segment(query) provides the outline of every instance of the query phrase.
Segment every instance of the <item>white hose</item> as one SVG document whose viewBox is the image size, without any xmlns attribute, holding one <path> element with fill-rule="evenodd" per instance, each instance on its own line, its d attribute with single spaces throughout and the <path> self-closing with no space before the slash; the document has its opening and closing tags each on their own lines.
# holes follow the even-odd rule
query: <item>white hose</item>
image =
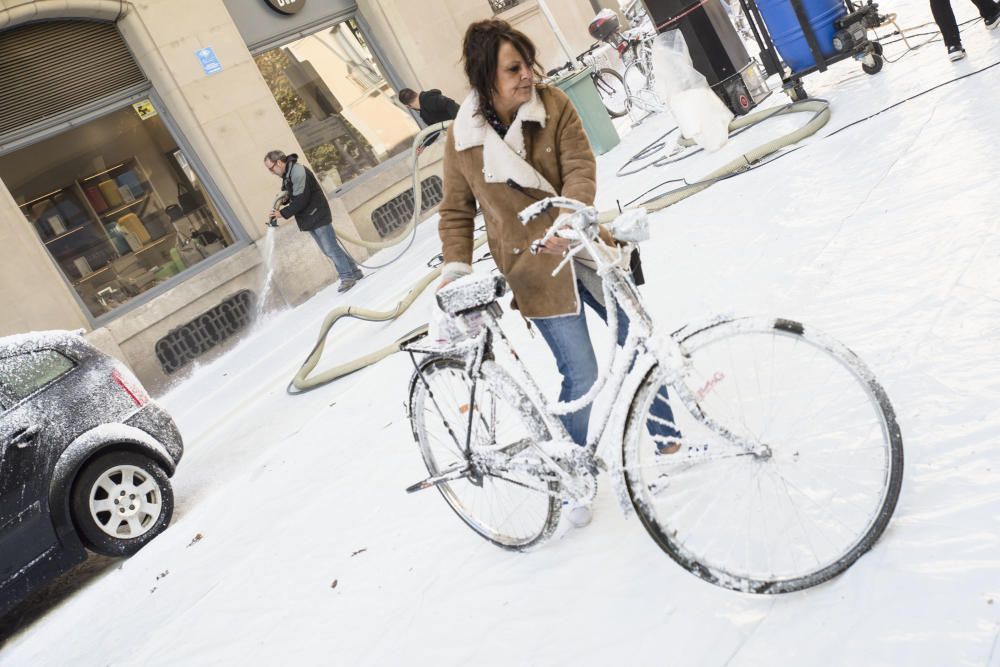
<svg viewBox="0 0 1000 667">
<path fill-rule="evenodd" d="M 292 386 L 300 392 L 315 388 L 375 363 L 399 350 L 403 339 L 398 340 L 389 345 L 311 377 L 308 376 L 315 368 L 322 356 L 329 332 L 335 323 L 343 317 L 350 317 L 375 322 L 394 320 L 406 311 L 429 284 L 439 277 L 441 270 L 439 266 L 434 268 L 413 284 L 405 296 L 390 310 L 378 311 L 350 305 L 341 306 L 331 311 L 324 320 L 316 344 L 290 384 L 289 394 Z M 477 248 L 487 241 L 484 233 L 474 241 L 473 249 Z M 408 337 L 417 332 L 411 332 Z"/>
<path fill-rule="evenodd" d="M 712 172 L 697 182 L 646 203 L 643 207 L 652 212 L 661 210 L 702 191 L 722 179 L 750 168 L 753 164 L 785 147 L 796 143 L 814 134 L 827 124 L 830 118 L 829 104 L 826 100 L 808 99 L 789 104 L 776 110 L 772 108 L 763 110 L 735 118 L 729 125 L 730 134 L 746 126 L 751 125 L 769 117 L 799 112 L 813 112 L 813 116 L 805 125 L 787 134 L 754 148 Z M 602 211 L 598 218 L 602 224 L 613 221 L 620 213 L 616 210 Z M 690 140 L 681 140 L 690 144 Z"/>
<path fill-rule="evenodd" d="M 399 317 L 440 274 L 439 266 L 416 281 L 401 301 L 392 310 L 376 311 L 354 306 L 342 306 L 330 311 L 321 327 L 316 345 L 291 382 L 288 389 L 291 394 L 316 388 L 375 363 L 399 350 L 402 341 L 413 336 L 413 332 L 389 345 L 309 378 L 321 358 L 329 332 L 335 323 L 343 317 L 352 317 L 369 321 L 388 321 Z M 733 119 L 729 127 L 730 133 L 769 117 L 797 112 L 814 112 L 813 116 L 803 127 L 751 150 L 714 171 L 699 181 L 645 204 L 647 211 L 658 211 L 704 190 L 722 178 L 741 172 L 765 157 L 814 134 L 827 123 L 830 117 L 829 103 L 822 100 L 810 99 L 792 103 L 779 109 L 767 109 Z M 416 136 L 411 151 L 414 166 L 413 175 L 415 209 L 410 225 L 415 225 L 419 217 L 420 203 L 419 171 L 416 164 L 416 148 L 428 133 L 445 129 L 449 123 L 445 122 L 427 128 Z M 342 234 L 348 241 L 371 248 L 386 248 L 398 243 L 409 228 L 409 224 L 406 230 L 394 239 L 375 244 L 360 241 Z M 599 214 L 600 223 L 610 222 L 620 214 L 616 209 Z M 487 240 L 483 234 L 473 244 L 477 248 Z"/>
<path fill-rule="evenodd" d="M 380 241 L 368 241 L 360 239 L 350 231 L 336 229 L 337 236 L 347 242 L 373 250 L 380 250 L 397 245 L 417 224 L 421 215 L 422 201 L 422 189 L 419 180 L 418 149 L 426 137 L 436 132 L 444 132 L 452 121 L 444 121 L 427 127 L 420 131 L 414 138 L 410 151 L 410 163 L 412 167 L 412 186 L 414 201 L 414 210 L 409 223 L 398 232 L 393 238 Z"/>
</svg>

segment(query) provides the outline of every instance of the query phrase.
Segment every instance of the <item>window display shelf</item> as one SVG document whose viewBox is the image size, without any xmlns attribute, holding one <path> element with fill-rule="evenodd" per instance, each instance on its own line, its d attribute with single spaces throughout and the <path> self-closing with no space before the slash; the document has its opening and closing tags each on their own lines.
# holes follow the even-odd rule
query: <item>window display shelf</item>
<svg viewBox="0 0 1000 667">
<path fill-rule="evenodd" d="M 80 180 L 81 184 L 98 178 L 107 174 L 111 173 L 124 167 L 130 166 L 134 161 L 134 159 L 130 159 L 119 163 L 111 167 L 85 177 Z"/>
<path fill-rule="evenodd" d="M 57 194 L 61 193 L 65 188 L 60 188 L 60 189 L 52 191 L 34 198 L 27 202 L 19 205 L 20 208 L 26 211 L 34 204 L 50 198 Z"/>
<path fill-rule="evenodd" d="M 78 286 L 84 284 L 88 282 L 111 269 L 113 265 L 109 264 L 103 267 L 72 283 L 74 286 Z"/>
<path fill-rule="evenodd" d="M 168 233 L 168 234 L 158 239 L 151 241 L 138 250 L 134 251 L 135 255 L 141 254 L 158 246 L 169 240 L 176 240 L 176 233 Z"/>
<path fill-rule="evenodd" d="M 47 241 L 45 241 L 45 245 L 49 245 L 84 229 L 85 229 L 85 224 L 80 226 L 76 228 L 65 232 Z"/>
<path fill-rule="evenodd" d="M 147 193 L 130 202 L 127 202 L 113 209 L 100 214 L 100 218 L 109 218 L 129 210 L 146 202 L 149 198 L 151 194 Z"/>
</svg>

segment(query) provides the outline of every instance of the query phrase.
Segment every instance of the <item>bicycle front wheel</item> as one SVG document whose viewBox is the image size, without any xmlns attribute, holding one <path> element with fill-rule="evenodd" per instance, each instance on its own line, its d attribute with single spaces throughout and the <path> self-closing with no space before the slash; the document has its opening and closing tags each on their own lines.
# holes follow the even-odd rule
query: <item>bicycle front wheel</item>
<svg viewBox="0 0 1000 667">
<path fill-rule="evenodd" d="M 628 415 L 623 456 L 626 482 L 634 506 L 649 534 L 672 558 L 694 574 L 714 584 L 739 591 L 770 594 L 802 590 L 840 574 L 872 547 L 887 525 L 899 496 L 903 469 L 902 437 L 887 394 L 857 356 L 832 339 L 792 321 L 742 319 L 718 322 L 683 336 L 679 341 L 690 360 L 684 382 L 692 398 L 690 406 L 679 400 L 677 390 L 670 394 L 673 422 L 669 444 L 656 434 L 657 415 L 663 415 L 663 372 L 654 367 L 637 393 Z"/>
<path fill-rule="evenodd" d="M 640 60 L 635 60 L 625 67 L 623 78 L 627 93 L 631 97 L 636 97 L 650 86 L 649 77 L 646 65 Z"/>
<path fill-rule="evenodd" d="M 624 116 L 629 110 L 629 97 L 624 80 L 618 72 L 609 68 L 602 68 L 592 75 L 593 82 L 609 115 L 613 118 Z"/>
<path fill-rule="evenodd" d="M 524 550 L 537 545 L 552 535 L 558 523 L 561 507 L 558 482 L 543 480 L 524 469 L 498 471 L 474 464 L 475 457 L 492 452 L 498 457 L 512 456 L 551 438 L 540 413 L 506 371 L 489 359 L 482 363 L 476 389 L 471 434 L 471 453 L 467 456 L 465 445 L 469 430 L 470 380 L 461 359 L 431 357 L 423 361 L 411 381 L 409 412 L 413 434 L 431 477 L 473 466 L 472 474 L 436 485 L 446 502 L 470 528 L 490 542 L 510 550 Z"/>
</svg>

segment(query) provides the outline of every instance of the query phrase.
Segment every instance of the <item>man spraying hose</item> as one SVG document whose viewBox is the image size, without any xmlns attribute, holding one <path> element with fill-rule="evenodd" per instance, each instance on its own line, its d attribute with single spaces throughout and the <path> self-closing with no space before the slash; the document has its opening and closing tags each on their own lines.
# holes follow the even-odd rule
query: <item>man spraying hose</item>
<svg viewBox="0 0 1000 667">
<path fill-rule="evenodd" d="M 332 225 L 332 214 L 327 199 L 312 171 L 298 163 L 296 154 L 287 155 L 279 150 L 272 150 L 265 155 L 264 164 L 269 171 L 282 179 L 282 189 L 290 194 L 283 208 L 275 207 L 271 212 L 269 225 L 276 226 L 278 220 L 294 217 L 300 230 L 310 234 L 323 252 L 333 263 L 341 280 L 338 292 L 343 293 L 352 288 L 364 275 L 355 262 L 340 245 Z"/>
</svg>

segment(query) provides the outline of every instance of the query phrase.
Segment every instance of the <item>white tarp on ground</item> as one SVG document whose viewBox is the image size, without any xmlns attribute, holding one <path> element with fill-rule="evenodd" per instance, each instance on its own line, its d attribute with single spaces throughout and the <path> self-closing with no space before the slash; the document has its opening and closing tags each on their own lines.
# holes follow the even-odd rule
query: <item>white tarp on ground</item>
<svg viewBox="0 0 1000 667">
<path fill-rule="evenodd" d="M 401 664 L 1000 665 L 1000 342 L 1000 224 L 998 186 L 1000 67 L 954 83 L 825 140 L 827 133 L 938 83 L 1000 60 L 1000 36 L 987 35 L 981 23 L 965 28 L 969 60 L 952 65 L 939 42 L 911 54 L 872 78 L 850 61 L 805 81 L 812 94 L 831 100 L 833 120 L 807 147 L 753 172 L 724 182 L 655 216 L 646 246 L 647 296 L 665 330 L 721 312 L 783 315 L 817 326 L 849 345 L 873 368 L 895 405 L 904 436 L 907 468 L 897 514 L 881 542 L 844 575 L 805 593 L 759 598 L 718 589 L 688 574 L 652 544 L 637 520 L 622 517 L 605 482 L 598 499 L 594 523 L 527 555 L 502 552 L 468 531 L 433 491 L 407 496 L 402 489 L 425 475 L 403 411 L 410 361 L 401 355 L 303 397 L 286 397 L 284 386 L 310 348 L 324 312 L 346 301 L 376 307 L 395 302 L 400 286 L 418 277 L 438 247 L 428 224 L 407 259 L 368 278 L 343 297 L 330 288 L 298 309 L 278 315 L 236 351 L 199 372 L 163 400 L 180 422 L 189 450 L 174 480 L 179 501 L 173 526 L 141 553 L 101 576 L 8 643 L 0 653 L 3 665 Z M 759 142 L 799 122 L 793 118 L 745 134 L 718 153 L 618 180 L 613 175 L 626 158 L 670 126 L 662 117 L 650 119 L 600 161 L 602 204 L 626 200 L 667 178 L 696 178 L 729 159 L 728 151 Z M 352 323 L 341 327 L 326 366 L 394 338 L 426 317 L 426 295 L 401 322 L 391 325 Z M 540 339 L 527 337 L 515 316 L 507 327 L 554 391 L 557 375 Z M 923 3 L 895 10 L 904 26 L 931 20 Z M 972 7 L 956 1 L 960 17 L 971 17 Z"/>
</svg>

